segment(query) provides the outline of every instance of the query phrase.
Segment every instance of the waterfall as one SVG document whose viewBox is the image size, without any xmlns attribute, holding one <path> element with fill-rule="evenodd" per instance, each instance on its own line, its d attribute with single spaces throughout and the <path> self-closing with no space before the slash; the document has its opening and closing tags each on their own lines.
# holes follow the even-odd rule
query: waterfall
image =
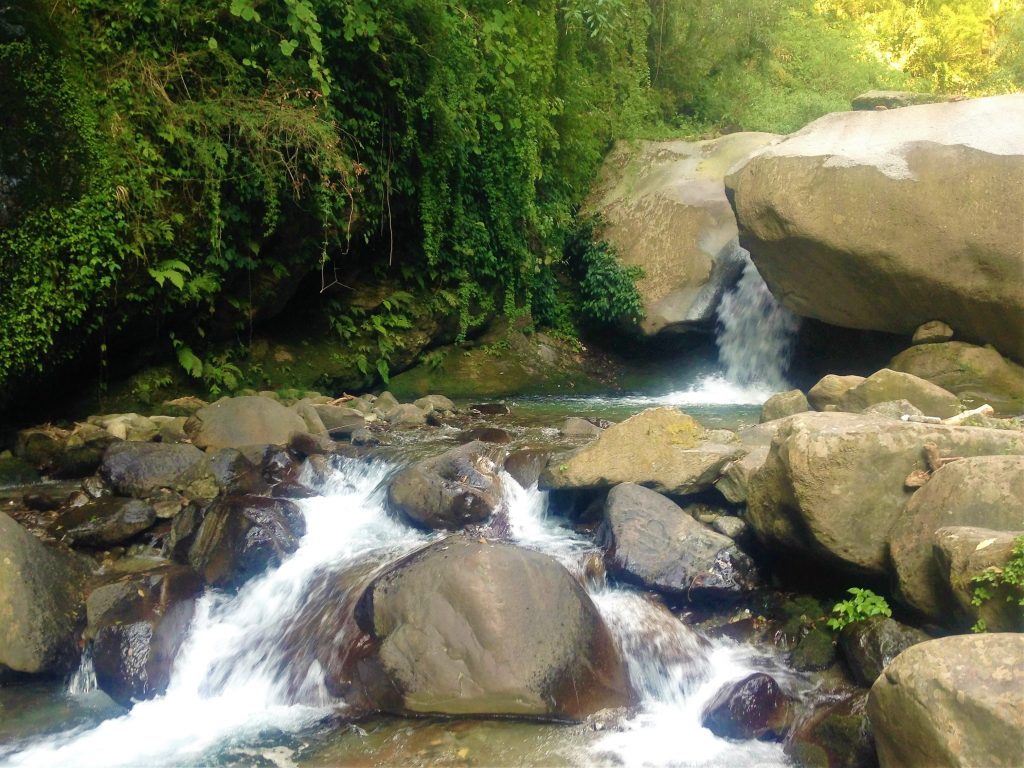
<svg viewBox="0 0 1024 768">
<path fill-rule="evenodd" d="M 725 369 L 725 377 L 728 382 L 744 387 L 757 387 L 776 392 L 789 388 L 785 375 L 789 365 L 796 333 L 799 327 L 799 318 L 780 305 L 771 294 L 748 254 L 738 283 L 723 295 L 717 310 L 717 330 L 716 341 L 719 351 L 719 358 Z"/>
<path fill-rule="evenodd" d="M 79 667 L 68 683 L 67 691 L 70 696 L 81 696 L 97 690 L 97 679 L 90 645 L 86 647 L 82 654 Z"/>
</svg>

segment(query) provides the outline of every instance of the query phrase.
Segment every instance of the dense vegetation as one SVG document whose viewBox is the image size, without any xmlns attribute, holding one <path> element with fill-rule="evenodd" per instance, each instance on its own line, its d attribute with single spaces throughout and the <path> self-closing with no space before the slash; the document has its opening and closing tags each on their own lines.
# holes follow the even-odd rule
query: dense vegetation
<svg viewBox="0 0 1024 768">
<path fill-rule="evenodd" d="M 347 343 L 363 343 L 356 364 L 386 376 L 390 335 L 412 324 L 411 302 L 422 312 L 453 314 L 461 331 L 495 311 L 569 329 L 585 314 L 598 323 L 635 315 L 639 305 L 604 248 L 567 248 L 579 226 L 574 216 L 601 159 L 615 138 L 742 129 L 788 131 L 847 102 L 856 92 L 886 84 L 975 94 L 1008 90 L 1024 81 L 1020 0 L 943 5 L 932 0 L 787 0 L 536 0 L 519 4 L 496 0 L 187 0 L 58 0 L 54 3 L 16 2 L 0 9 L 0 276 L 0 396 L 61 359 L 142 342 L 172 351 L 191 374 L 238 378 L 223 359 L 212 367 L 205 339 L 227 337 L 280 310 L 303 278 L 318 277 L 331 325 Z M 393 289 L 368 305 L 352 306 L 351 287 L 384 279 Z"/>
</svg>

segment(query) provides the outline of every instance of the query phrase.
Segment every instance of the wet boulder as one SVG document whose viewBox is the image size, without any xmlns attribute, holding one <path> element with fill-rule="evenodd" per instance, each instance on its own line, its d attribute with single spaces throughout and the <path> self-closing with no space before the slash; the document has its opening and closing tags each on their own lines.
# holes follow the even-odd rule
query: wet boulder
<svg viewBox="0 0 1024 768">
<path fill-rule="evenodd" d="M 789 729 L 792 721 L 792 709 L 788 698 L 773 677 L 764 673 L 754 673 L 741 680 L 724 686 L 705 707 L 702 714 L 702 724 L 719 737 L 734 739 L 757 739 L 773 741 L 781 741 Z"/>
<path fill-rule="evenodd" d="M 360 621 L 377 646 L 375 663 L 358 672 L 380 709 L 403 714 L 490 715 L 579 720 L 599 710 L 626 704 L 630 697 L 626 674 L 611 634 L 589 596 L 562 565 L 547 555 L 506 544 L 477 542 L 456 535 L 431 545 L 396 563 L 372 583 L 361 600 Z"/>
<path fill-rule="evenodd" d="M 931 639 L 926 633 L 885 616 L 875 616 L 848 624 L 841 630 L 839 639 L 844 658 L 856 683 L 869 688 L 891 661 L 908 648 Z"/>
<path fill-rule="evenodd" d="M 934 552 L 939 574 L 953 596 L 961 627 L 965 628 L 979 622 L 990 632 L 1024 632 L 1024 607 L 1019 602 L 1021 595 L 1004 584 L 997 585 L 974 580 L 989 573 L 997 573 L 1007 566 L 1019 538 L 1024 536 L 1024 531 L 995 531 L 990 529 L 974 527 L 952 526 L 936 530 Z M 974 604 L 979 586 L 989 594 L 988 598 Z"/>
<path fill-rule="evenodd" d="M 194 612 L 195 600 L 203 591 L 203 580 L 190 569 L 179 565 L 166 564 L 100 587 L 91 592 L 87 601 L 88 624 L 85 637 L 93 640 L 93 658 L 99 687 L 122 706 L 131 706 L 132 702 L 151 698 L 166 691 L 174 660 L 186 634 Z"/>
<path fill-rule="evenodd" d="M 635 483 L 663 493 L 682 495 L 697 493 L 712 486 L 729 462 L 741 457 L 746 451 L 741 444 L 716 442 L 704 439 L 705 430 L 696 420 L 671 406 L 646 410 L 618 424 L 610 426 L 593 442 L 568 454 L 553 456 L 540 478 L 540 487 L 547 489 L 584 489 L 607 488 L 623 483 Z"/>
<path fill-rule="evenodd" d="M 415 525 L 426 528 L 455 530 L 468 524 L 482 522 L 491 516 L 499 507 L 502 497 L 502 486 L 495 460 L 500 456 L 483 442 L 474 441 L 413 464 L 395 475 L 388 487 L 388 504 Z"/>
<path fill-rule="evenodd" d="M 1024 210 L 1024 140 L 1018 126 L 1024 121 L 1024 93 L 875 112 L 841 112 L 827 115 L 760 152 L 725 178 L 738 221 L 741 240 L 773 294 L 792 312 L 833 325 L 911 335 L 919 325 L 938 317 L 953 326 L 965 340 L 990 344 L 1016 359 L 1024 359 L 1024 292 L 1021 288 L 1022 244 L 1020 227 L 1007 225 L 1008 212 Z"/>
<path fill-rule="evenodd" d="M 610 570 L 626 579 L 668 594 L 695 599 L 737 598 L 760 585 L 759 577 L 751 559 L 737 548 L 732 539 L 704 527 L 670 499 L 641 486 L 626 483 L 616 486 L 607 495 L 600 538 L 606 546 Z"/>
<path fill-rule="evenodd" d="M 1024 455 L 1024 433 L 981 428 L 898 422 L 882 417 L 843 413 L 804 413 L 785 419 L 773 441 L 764 465 L 751 478 L 746 519 L 761 542 L 811 562 L 826 563 L 853 576 L 888 577 L 890 533 L 904 514 L 903 510 L 913 491 L 904 484 L 911 471 L 928 469 L 925 446 L 931 444 L 941 457 L 1005 454 Z"/>
<path fill-rule="evenodd" d="M 936 470 L 926 484 L 913 494 L 896 520 L 889 537 L 891 556 L 897 579 L 897 594 L 901 600 L 918 612 L 940 623 L 947 623 L 956 616 L 950 616 L 948 587 L 934 554 L 937 529 L 949 526 L 977 526 L 999 531 L 1016 531 L 1024 529 L 1024 456 L 1005 455 L 972 457 L 954 461 Z M 977 430 L 999 434 L 996 430 Z"/>
<path fill-rule="evenodd" d="M 896 657 L 872 685 L 867 706 L 882 768 L 933 768 L 937 766 L 1020 766 L 1024 747 L 1024 633 L 999 633 L 946 637 L 915 645 Z"/>
<path fill-rule="evenodd" d="M 785 747 L 785 752 L 796 760 L 798 765 L 808 768 L 877 768 L 878 764 L 871 728 L 865 713 L 868 693 L 866 691 L 850 696 L 844 696 L 836 702 L 831 696 L 827 698 L 796 726 Z"/>
<path fill-rule="evenodd" d="M 206 455 L 194 446 L 183 444 L 120 442 L 108 447 L 99 472 L 119 494 L 143 498 L 153 494 L 163 487 L 174 490 L 194 499 L 211 499 L 218 493 L 218 485 Z"/>
<path fill-rule="evenodd" d="M 829 668 L 836 662 L 837 653 L 832 633 L 818 627 L 813 627 L 798 642 L 790 656 L 790 663 L 793 668 L 799 671 L 821 671 Z"/>
<path fill-rule="evenodd" d="M 55 536 L 62 538 L 68 545 L 101 548 L 123 543 L 153 526 L 157 518 L 156 511 L 152 505 L 141 500 L 114 496 L 104 496 L 90 501 L 80 506 L 67 509 L 60 514 L 52 530 Z"/>
<path fill-rule="evenodd" d="M 552 454 L 551 449 L 541 448 L 524 448 L 511 452 L 506 458 L 504 464 L 505 471 L 510 475 L 524 488 L 529 488 L 537 483 L 540 475 Z"/>
<path fill-rule="evenodd" d="M 307 431 L 306 423 L 299 414 L 276 401 L 269 398 L 257 396 L 245 396 L 233 398 L 225 398 L 200 409 L 186 422 L 185 430 L 195 446 L 203 449 L 210 448 L 241 447 L 262 444 L 285 445 L 293 433 Z"/>
<path fill-rule="evenodd" d="M 236 587 L 270 567 L 278 565 L 298 548 L 300 539 L 305 533 L 305 522 L 301 510 L 290 500 L 257 496 L 221 497 L 207 509 L 189 550 L 188 561 L 192 568 L 201 575 L 208 585 L 220 587 Z"/>
<path fill-rule="evenodd" d="M 87 574 L 85 568 L 69 554 L 45 545 L 5 514 L 0 513 L 0 678 L 5 671 L 57 676 L 69 673 L 77 665 L 79 657 L 78 636 L 82 614 L 82 586 Z"/>
</svg>

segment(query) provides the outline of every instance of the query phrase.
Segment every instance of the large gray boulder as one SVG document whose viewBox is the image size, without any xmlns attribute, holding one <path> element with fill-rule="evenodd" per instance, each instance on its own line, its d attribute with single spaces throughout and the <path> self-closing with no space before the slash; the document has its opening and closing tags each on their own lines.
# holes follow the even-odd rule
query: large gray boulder
<svg viewBox="0 0 1024 768">
<path fill-rule="evenodd" d="M 901 517 L 913 490 L 904 484 L 912 470 L 926 469 L 925 445 L 934 443 L 941 457 L 1024 454 L 1024 433 L 983 428 L 897 422 L 883 417 L 843 413 L 804 413 L 785 419 L 774 439 L 765 464 L 750 481 L 747 518 L 759 539 L 768 546 L 780 548 L 793 555 L 838 567 L 852 576 L 886 577 L 889 573 L 889 542 L 891 529 Z"/>
<path fill-rule="evenodd" d="M 498 509 L 502 498 L 502 484 L 498 474 L 500 451 L 480 441 L 473 441 L 407 467 L 393 477 L 388 487 L 388 501 L 390 506 L 401 513 L 414 525 L 425 528 L 456 530 L 469 524 L 483 522 Z"/>
<path fill-rule="evenodd" d="M 736 547 L 732 539 L 704 527 L 674 502 L 652 490 L 627 482 L 612 489 L 606 499 L 601 537 L 604 541 L 611 570 L 625 579 L 668 594 L 696 599 L 738 598 L 760 584 L 752 559 Z"/>
<path fill-rule="evenodd" d="M 815 410 L 824 411 L 830 408 L 838 409 L 846 393 L 863 382 L 865 377 L 853 375 L 847 375 L 827 374 L 808 391 L 807 396 L 809 403 Z"/>
<path fill-rule="evenodd" d="M 784 422 L 780 420 L 774 420 L 742 429 L 737 434 L 746 452 L 743 456 L 728 464 L 715 484 L 716 489 L 732 504 L 746 504 L 750 482 L 753 476 L 765 463 L 774 437 L 780 427 Z"/>
<path fill-rule="evenodd" d="M 81 590 L 86 574 L 85 569 L 68 555 L 46 546 L 7 515 L 0 512 L 0 677 L 7 671 L 34 674 L 64 675 L 74 669 L 79 660 L 78 633 L 84 615 Z"/>
<path fill-rule="evenodd" d="M 377 644 L 377 672 L 390 684 L 373 683 L 370 667 L 363 665 L 364 682 L 378 692 L 376 705 L 383 709 L 404 714 L 491 715 L 577 720 L 604 708 L 624 705 L 630 700 L 627 680 L 615 643 L 591 599 L 564 567 L 548 555 L 499 543 L 484 544 L 455 535 L 427 547 L 395 565 L 372 583 L 362 598 L 366 610 L 357 613 Z"/>
<path fill-rule="evenodd" d="M 889 368 L 918 376 L 957 395 L 966 407 L 973 408 L 989 403 L 997 412 L 1009 415 L 1017 415 L 1024 412 L 1024 368 L 1008 360 L 991 347 L 982 347 L 958 341 L 916 345 L 900 353 L 890 361 Z"/>
<path fill-rule="evenodd" d="M 1019 602 L 1022 596 L 1020 589 L 1015 590 L 1005 584 L 994 584 L 988 581 L 975 582 L 976 578 L 992 573 L 998 573 L 1007 566 L 1019 539 L 1024 536 L 1024 531 L 998 531 L 976 527 L 952 526 L 938 529 L 935 533 L 934 554 L 940 575 L 953 597 L 963 628 L 981 623 L 988 632 L 1024 632 L 1024 607 Z M 988 597 L 975 604 L 976 588 L 983 588 Z"/>
<path fill-rule="evenodd" d="M 712 486 L 729 462 L 741 457 L 746 451 L 740 443 L 725 444 L 704 439 L 705 430 L 696 420 L 671 406 L 647 410 L 608 428 L 593 442 L 567 455 L 553 456 L 540 477 L 540 487 L 547 489 L 608 488 L 621 483 L 636 483 L 663 493 L 682 495 L 697 493 Z"/>
<path fill-rule="evenodd" d="M 1005 531 L 1024 530 L 1024 455 L 997 455 L 962 459 L 948 464 L 935 471 L 930 480 L 913 494 L 898 517 L 890 533 L 890 552 L 897 579 L 897 595 L 908 605 L 922 614 L 943 623 L 951 621 L 948 585 L 933 554 L 937 529 L 949 526 L 974 526 Z"/>
<path fill-rule="evenodd" d="M 212 499 L 218 493 L 218 483 L 208 457 L 195 446 L 179 444 L 119 442 L 110 446 L 104 454 L 100 472 L 117 492 L 126 496 L 147 497 L 164 487 L 174 490 L 194 499 Z"/>
<path fill-rule="evenodd" d="M 740 238 L 773 294 L 791 311 L 835 325 L 910 334 L 922 323 L 941 317 L 965 339 L 990 344 L 1018 360 L 1024 360 L 1024 240 L 1019 222 L 1024 196 L 1024 93 L 876 112 L 846 112 L 827 115 L 780 142 L 764 148 L 725 180 L 739 222 Z"/>
<path fill-rule="evenodd" d="M 605 225 L 601 234 L 614 246 L 620 259 L 625 265 L 642 267 L 644 275 L 637 284 L 646 314 L 639 327 L 646 336 L 714 323 L 716 306 L 726 288 L 738 278 L 744 263 L 744 254 L 738 243 L 735 218 L 725 195 L 723 177 L 730 167 L 757 149 L 778 140 L 776 135 L 759 133 L 738 133 L 707 141 L 620 142 L 605 160 L 596 188 L 587 205 L 588 210 L 600 214 Z"/>
<path fill-rule="evenodd" d="M 185 430 L 194 445 L 200 448 L 211 448 L 240 447 L 264 444 L 285 445 L 293 433 L 307 431 L 306 423 L 300 415 L 273 399 L 257 396 L 243 396 L 234 398 L 225 398 L 200 409 L 186 422 Z"/>
<path fill-rule="evenodd" d="M 895 658 L 871 687 L 867 708 L 877 746 L 881 768 L 923 768 L 976 766 L 1018 768 L 1024 761 L 1024 634 L 1009 633 L 952 636 L 915 645 Z"/>
</svg>

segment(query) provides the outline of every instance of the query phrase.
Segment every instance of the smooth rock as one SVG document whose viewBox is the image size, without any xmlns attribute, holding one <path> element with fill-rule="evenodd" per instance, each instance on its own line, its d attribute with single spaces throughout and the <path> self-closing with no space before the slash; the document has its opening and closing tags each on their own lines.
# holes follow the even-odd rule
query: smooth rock
<svg viewBox="0 0 1024 768">
<path fill-rule="evenodd" d="M 218 493 L 218 484 L 206 455 L 194 446 L 177 444 L 118 442 L 110 446 L 104 455 L 100 473 L 118 493 L 126 496 L 145 497 L 163 488 L 169 488 L 196 499 L 212 499 Z"/>
<path fill-rule="evenodd" d="M 763 149 L 726 178 L 726 186 L 737 215 L 741 245 L 747 248 L 773 295 L 795 314 L 846 327 L 910 334 L 920 325 L 939 316 L 967 340 L 990 344 L 1014 358 L 1024 361 L 1024 283 L 1021 279 L 1024 257 L 1020 227 L 1008 224 L 1024 206 L 1024 132 L 1024 94 L 1013 94 L 876 112 L 843 112 L 826 115 L 781 141 Z"/>
<path fill-rule="evenodd" d="M 762 406 L 760 422 L 764 423 L 811 410 L 807 397 L 798 389 L 772 395 Z"/>
<path fill-rule="evenodd" d="M 824 411 L 830 406 L 838 408 L 847 392 L 859 385 L 865 380 L 863 376 L 827 374 L 814 385 L 807 393 L 808 402 L 815 410 Z"/>
<path fill-rule="evenodd" d="M 599 437 L 603 430 L 586 419 L 571 416 L 566 418 L 560 430 L 562 435 L 568 437 L 594 438 Z"/>
<path fill-rule="evenodd" d="M 220 400 L 197 411 L 186 423 L 185 430 L 196 447 L 205 449 L 209 448 L 240 447 L 261 444 L 285 445 L 293 433 L 308 431 L 305 423 L 299 415 L 277 401 L 258 396 L 245 396 Z"/>
<path fill-rule="evenodd" d="M 997 586 L 987 582 L 979 583 L 973 580 L 990 570 L 1005 568 L 1020 537 L 1024 536 L 1024 531 L 996 531 L 986 528 L 955 526 L 936 530 L 934 554 L 940 575 L 952 594 L 964 629 L 981 620 L 987 632 L 1024 632 L 1024 607 L 1020 603 L 1024 590 L 1020 587 L 1015 591 L 1005 584 Z M 982 587 L 991 595 L 978 605 L 973 604 L 977 587 Z"/>
<path fill-rule="evenodd" d="M 997 454 L 1024 454 L 1024 434 L 992 429 L 898 422 L 880 417 L 843 413 L 805 413 L 787 418 L 775 436 L 765 464 L 752 477 L 746 519 L 762 543 L 809 562 L 826 563 L 852 576 L 887 577 L 890 572 L 889 548 L 890 532 L 904 515 L 904 507 L 912 492 L 903 484 L 912 470 L 927 469 L 924 446 L 933 443 L 941 456 L 979 456 Z"/>
<path fill-rule="evenodd" d="M 950 615 L 948 588 L 933 555 L 937 529 L 949 526 L 974 526 L 1006 531 L 1024 530 L 1024 455 L 994 455 L 967 458 L 947 464 L 933 473 L 930 480 L 913 494 L 896 520 L 889 537 L 891 556 L 897 579 L 897 594 L 900 599 L 920 613 L 940 623 L 956 618 Z M 997 430 L 983 430 L 999 435 Z"/>
<path fill-rule="evenodd" d="M 599 538 L 607 548 L 610 570 L 646 587 L 673 595 L 696 599 L 737 598 L 759 586 L 759 577 L 751 559 L 737 548 L 731 538 L 707 529 L 669 499 L 647 488 L 628 483 L 616 486 L 608 494 L 604 507 L 605 520 Z"/>
<path fill-rule="evenodd" d="M 885 616 L 875 616 L 848 624 L 840 631 L 839 640 L 844 657 L 855 681 L 865 687 L 870 687 L 893 659 L 908 648 L 931 639 L 926 633 Z"/>
<path fill-rule="evenodd" d="M 455 530 L 468 524 L 481 522 L 492 516 L 502 501 L 502 487 L 495 462 L 500 457 L 484 443 L 477 441 L 451 449 L 440 455 L 417 462 L 395 475 L 388 487 L 388 501 L 391 507 L 402 513 L 413 524 L 421 527 Z"/>
<path fill-rule="evenodd" d="M 332 437 L 350 437 L 354 431 L 364 427 L 367 423 L 364 414 L 354 408 L 331 405 L 315 405 L 314 409 L 319 416 L 323 424 Z"/>
<path fill-rule="evenodd" d="M 885 402 L 905 400 L 911 403 L 925 415 L 946 418 L 952 417 L 961 411 L 961 405 L 956 395 L 921 378 L 889 369 L 881 369 L 845 393 L 839 405 L 840 410 L 857 413 L 862 412 L 871 406 Z"/>
<path fill-rule="evenodd" d="M 924 416 L 923 412 L 907 400 L 894 400 L 877 403 L 866 408 L 861 412 L 867 415 L 872 415 L 901 420 L 903 416 L 912 416 L 917 417 Z"/>
<path fill-rule="evenodd" d="M 1024 757 L 1024 635 L 1016 633 L 951 636 L 915 645 L 896 657 L 872 685 L 867 707 L 877 746 L 881 768 L 920 768 L 984 766 L 1018 768 Z"/>
<path fill-rule="evenodd" d="M 107 496 L 64 511 L 58 518 L 53 529 L 54 534 L 70 545 L 101 548 L 123 543 L 153 526 L 157 518 L 154 508 L 149 504 L 141 500 L 121 497 Z"/>
<path fill-rule="evenodd" d="M 719 737 L 732 739 L 756 739 L 781 741 L 790 727 L 791 713 L 788 699 L 773 677 L 764 673 L 754 673 L 739 681 L 723 687 L 705 707 L 702 714 L 702 725 Z"/>
<path fill-rule="evenodd" d="M 919 326 L 914 332 L 911 343 L 914 345 L 946 342 L 952 339 L 954 335 L 954 330 L 947 324 L 938 320 L 933 320 Z"/>
<path fill-rule="evenodd" d="M 46 546 L 7 515 L 0 512 L 0 678 L 4 671 L 45 675 L 64 675 L 75 669 L 79 658 L 78 634 L 84 614 L 81 591 L 87 572 L 76 560 L 59 550 Z"/>
<path fill-rule="evenodd" d="M 547 489 L 566 489 L 605 488 L 624 483 L 636 483 L 663 493 L 682 495 L 697 493 L 712 486 L 728 463 L 744 455 L 745 449 L 736 443 L 725 445 L 701 440 L 705 429 L 691 417 L 671 407 L 649 409 L 605 430 L 597 440 L 567 455 L 553 456 L 540 478 L 541 487 Z"/>
<path fill-rule="evenodd" d="M 379 672 L 392 684 L 392 693 L 377 704 L 383 709 L 404 714 L 493 715 L 578 720 L 602 709 L 627 704 L 630 697 L 625 671 L 609 631 L 589 596 L 559 562 L 544 554 L 504 544 L 483 544 L 456 536 L 431 545 L 392 566 L 369 587 L 364 596 L 366 629 L 378 643 Z"/>
<path fill-rule="evenodd" d="M 773 438 L 782 424 L 781 419 L 741 429 L 737 435 L 746 453 L 741 457 L 728 464 L 715 484 L 716 489 L 732 504 L 746 504 L 750 481 L 756 471 L 760 469 L 766 461 Z"/>
</svg>

